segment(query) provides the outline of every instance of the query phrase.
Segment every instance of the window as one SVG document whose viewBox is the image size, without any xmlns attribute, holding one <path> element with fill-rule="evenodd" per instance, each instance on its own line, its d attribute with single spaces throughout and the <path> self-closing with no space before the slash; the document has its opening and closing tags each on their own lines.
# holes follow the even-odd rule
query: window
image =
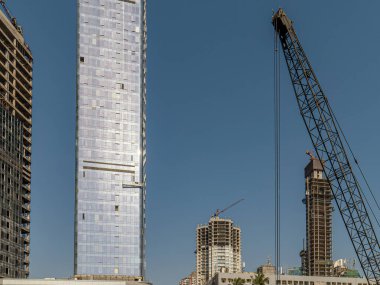
<svg viewBox="0 0 380 285">
<path fill-rule="evenodd" d="M 84 61 L 84 57 L 80 57 L 80 62 L 83 63 L 84 63 L 85 59 Z"/>
<path fill-rule="evenodd" d="M 115 211 L 119 211 L 119 206 L 117 205 L 115 205 Z"/>
<path fill-rule="evenodd" d="M 85 220 L 85 213 L 82 213 L 82 220 Z"/>
</svg>

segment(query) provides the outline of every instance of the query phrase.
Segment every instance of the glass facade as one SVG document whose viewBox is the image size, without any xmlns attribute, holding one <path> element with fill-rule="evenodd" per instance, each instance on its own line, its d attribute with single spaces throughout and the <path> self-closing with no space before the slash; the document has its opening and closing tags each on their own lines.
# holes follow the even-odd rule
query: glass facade
<svg viewBox="0 0 380 285">
<path fill-rule="evenodd" d="M 96 275 L 145 277 L 145 164 L 146 160 L 145 125 L 146 116 L 145 112 L 146 98 L 145 78 L 146 22 L 146 4 L 144 0 L 78 0 L 77 105 L 76 178 L 75 247 L 75 275 Z"/>
</svg>

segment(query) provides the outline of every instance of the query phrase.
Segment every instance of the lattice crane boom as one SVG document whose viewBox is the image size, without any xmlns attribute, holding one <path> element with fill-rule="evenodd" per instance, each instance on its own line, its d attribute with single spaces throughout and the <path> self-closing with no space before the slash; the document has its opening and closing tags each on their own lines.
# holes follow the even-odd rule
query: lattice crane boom
<svg viewBox="0 0 380 285">
<path fill-rule="evenodd" d="M 293 26 L 293 22 L 288 18 L 283 10 L 279 9 L 272 19 L 273 25 L 279 37 L 300 112 L 319 160 L 323 163 L 324 173 L 330 184 L 334 198 L 364 273 L 368 281 L 375 282 L 380 285 L 380 246 L 374 229 L 361 193 L 361 188 L 352 168 L 341 137 L 333 112 L 308 59 L 299 41 Z"/>
<path fill-rule="evenodd" d="M 213 217 L 217 217 L 222 213 L 223 213 L 229 209 L 240 203 L 240 202 L 244 201 L 244 197 L 243 199 L 241 199 L 235 202 L 223 209 L 222 210 L 218 209 L 216 211 L 213 216 Z"/>
</svg>

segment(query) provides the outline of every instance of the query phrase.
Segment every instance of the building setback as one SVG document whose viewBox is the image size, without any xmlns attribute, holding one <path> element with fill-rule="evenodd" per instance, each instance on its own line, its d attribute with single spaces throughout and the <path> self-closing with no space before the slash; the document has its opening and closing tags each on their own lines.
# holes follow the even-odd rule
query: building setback
<svg viewBox="0 0 380 285">
<path fill-rule="evenodd" d="M 32 65 L 33 61 L 31 52 L 23 37 L 22 30 L 16 23 L 14 19 L 10 19 L 1 10 L 0 15 L 0 194 L 1 198 L 0 207 L 1 218 L 0 253 L 0 278 L 27 278 L 29 274 L 30 230 L 31 152 L 32 124 Z"/>
<path fill-rule="evenodd" d="M 310 276 L 332 276 L 333 272 L 332 249 L 332 193 L 328 181 L 323 176 L 323 168 L 321 162 L 317 159 L 311 156 L 311 160 L 305 168 L 305 197 L 304 202 L 306 205 L 306 247 L 300 252 L 302 269 L 302 274 Z"/>
<path fill-rule="evenodd" d="M 143 280 L 145 275 L 145 187 L 146 141 L 145 137 L 146 107 L 146 0 L 78 0 L 77 115 L 76 162 L 75 253 L 75 276 L 79 279 L 126 280 Z"/>
<path fill-rule="evenodd" d="M 196 254 L 196 266 L 197 284 L 202 285 L 204 284 L 213 277 L 215 273 L 220 272 L 238 273 L 242 271 L 241 252 L 241 239 L 240 228 L 233 225 L 233 221 L 229 219 L 225 219 L 214 216 L 209 221 L 208 225 L 202 225 L 197 227 Z"/>
</svg>

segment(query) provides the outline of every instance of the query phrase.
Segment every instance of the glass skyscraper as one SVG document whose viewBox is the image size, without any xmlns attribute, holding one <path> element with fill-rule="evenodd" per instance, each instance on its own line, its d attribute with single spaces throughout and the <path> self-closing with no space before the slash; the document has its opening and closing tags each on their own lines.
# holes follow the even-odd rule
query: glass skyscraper
<svg viewBox="0 0 380 285">
<path fill-rule="evenodd" d="M 146 7 L 145 0 L 78 0 L 77 83 L 77 123 L 76 146 L 76 189 L 75 234 L 75 276 L 80 279 L 123 279 L 142 280 L 145 274 L 145 174 L 146 152 L 145 132 L 146 110 Z"/>
</svg>

